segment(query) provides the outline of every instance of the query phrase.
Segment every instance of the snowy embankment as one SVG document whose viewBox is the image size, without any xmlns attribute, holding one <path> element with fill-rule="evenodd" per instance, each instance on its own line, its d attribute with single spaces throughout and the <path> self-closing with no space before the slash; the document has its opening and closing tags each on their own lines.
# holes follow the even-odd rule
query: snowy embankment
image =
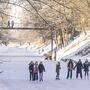
<svg viewBox="0 0 90 90">
<path fill-rule="evenodd" d="M 83 47 L 78 47 L 77 50 L 69 55 L 66 56 L 62 59 L 69 59 L 69 58 L 74 60 L 77 61 L 79 60 L 77 59 L 80 59 L 84 62 L 87 58 L 89 62 L 90 60 L 90 50 L 89 46 L 90 48 L 90 43 L 88 43 L 90 42 L 86 43 L 83 45 L 81 46 Z M 79 54 L 77 53 L 82 51 L 84 54 L 85 52 L 83 51 L 87 49 L 84 48 L 88 48 L 88 54 L 84 55 Z"/>
<path fill-rule="evenodd" d="M 86 35 L 83 33 L 79 34 L 81 35 L 73 41 L 67 46 L 62 48 L 63 49 L 60 48 L 57 52 L 57 60 L 60 60 L 62 58 L 69 58 L 67 57 L 71 58 L 69 57 L 75 54 L 75 53 L 83 47 L 84 47 L 90 43 L 90 32 L 88 29 L 87 31 L 87 35 Z M 40 55 L 43 55 L 51 51 L 51 44 L 47 44 L 49 45 L 46 45 L 38 49 L 40 50 L 37 51 L 40 51 Z M 57 47 L 56 46 L 54 42 L 53 44 L 53 48 Z"/>
<path fill-rule="evenodd" d="M 66 56 L 69 56 L 73 54 L 74 54 L 83 47 L 90 43 L 90 34 L 85 35 L 82 33 L 79 38 L 75 39 L 71 44 L 64 48 L 59 50 L 57 53 L 57 60 L 62 58 L 66 57 L 69 58 Z"/>
</svg>

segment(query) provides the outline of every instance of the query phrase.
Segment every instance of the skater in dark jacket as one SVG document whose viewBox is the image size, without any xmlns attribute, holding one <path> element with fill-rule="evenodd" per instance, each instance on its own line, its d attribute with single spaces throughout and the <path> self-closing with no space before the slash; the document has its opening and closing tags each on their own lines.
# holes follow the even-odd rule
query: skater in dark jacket
<svg viewBox="0 0 90 90">
<path fill-rule="evenodd" d="M 56 65 L 56 80 L 57 80 L 61 79 L 59 78 L 61 66 L 60 68 L 60 63 L 59 61 Z"/>
<path fill-rule="evenodd" d="M 34 64 L 32 60 L 29 64 L 29 69 L 30 77 L 30 81 L 33 80 L 33 72 Z"/>
<path fill-rule="evenodd" d="M 81 59 L 79 59 L 78 63 L 75 65 L 74 70 L 76 67 L 76 78 L 78 78 L 79 73 L 82 80 L 82 73 L 83 65 L 81 61 Z"/>
<path fill-rule="evenodd" d="M 42 62 L 40 62 L 38 67 L 39 71 L 39 81 L 43 81 L 43 72 L 45 72 L 45 68 Z"/>
<path fill-rule="evenodd" d="M 87 59 L 83 65 L 85 73 L 85 79 L 86 77 L 89 78 L 89 63 Z"/>
<path fill-rule="evenodd" d="M 72 73 L 74 66 L 73 62 L 70 58 L 70 62 L 69 60 L 67 67 L 68 68 L 67 79 L 70 77 L 72 80 Z"/>
<path fill-rule="evenodd" d="M 36 61 L 34 65 L 33 74 L 33 79 L 34 81 L 38 81 L 38 62 Z"/>
</svg>

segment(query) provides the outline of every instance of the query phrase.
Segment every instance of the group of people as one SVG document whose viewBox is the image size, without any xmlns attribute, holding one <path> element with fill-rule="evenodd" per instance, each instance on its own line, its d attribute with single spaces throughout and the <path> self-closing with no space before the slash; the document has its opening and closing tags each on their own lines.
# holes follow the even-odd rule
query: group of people
<svg viewBox="0 0 90 90">
<path fill-rule="evenodd" d="M 34 63 L 32 60 L 29 64 L 29 68 L 30 76 L 30 81 L 38 81 L 39 79 L 40 82 L 43 81 L 43 72 L 45 72 L 45 68 L 42 62 L 39 63 L 39 65 L 37 61 Z"/>
<path fill-rule="evenodd" d="M 11 22 L 9 19 L 7 27 L 9 28 L 13 28 L 14 26 L 14 21 L 12 20 Z"/>
<path fill-rule="evenodd" d="M 89 68 L 90 64 L 87 59 L 83 64 L 80 58 L 78 62 L 74 62 L 71 58 L 67 64 L 67 74 L 66 79 L 70 79 L 68 78 L 72 79 L 73 74 L 73 70 L 76 70 L 76 78 L 78 78 L 79 74 L 81 79 L 83 78 L 82 72 L 84 69 L 84 74 L 86 78 L 89 78 Z M 29 64 L 30 79 L 30 81 L 39 81 L 37 80 L 42 81 L 43 81 L 43 72 L 45 72 L 45 68 L 42 62 L 39 63 L 39 65 L 37 61 L 34 63 L 32 60 Z M 61 67 L 60 62 L 57 62 L 56 67 L 56 80 L 59 80 L 60 78 L 60 73 Z"/>
<path fill-rule="evenodd" d="M 76 70 L 76 78 L 78 78 L 79 74 L 81 79 L 83 78 L 82 72 L 84 69 L 84 74 L 85 78 L 89 78 L 89 68 L 90 64 L 87 59 L 83 64 L 80 58 L 78 62 L 75 62 L 74 62 L 71 58 L 67 64 L 67 77 L 65 78 L 69 79 L 68 78 L 72 79 L 73 74 L 73 70 L 77 69 Z M 61 66 L 60 67 L 60 63 L 59 61 L 56 65 L 56 79 L 59 79 L 60 72 Z M 75 63 L 75 65 L 73 64 Z"/>
<path fill-rule="evenodd" d="M 79 74 L 81 79 L 82 79 L 82 70 L 84 70 L 84 73 L 85 77 L 89 78 L 89 67 L 90 65 L 87 59 L 83 64 L 80 58 L 78 62 L 77 62 L 75 66 L 74 65 L 73 61 L 71 59 L 68 64 L 68 69 L 67 80 L 69 77 L 72 78 L 72 72 L 76 67 L 76 78 L 78 78 Z"/>
</svg>

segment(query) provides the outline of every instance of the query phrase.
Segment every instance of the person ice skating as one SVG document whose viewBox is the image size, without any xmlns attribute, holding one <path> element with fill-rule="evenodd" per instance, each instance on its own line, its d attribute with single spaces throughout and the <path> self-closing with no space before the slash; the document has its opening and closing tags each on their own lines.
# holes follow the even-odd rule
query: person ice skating
<svg viewBox="0 0 90 90">
<path fill-rule="evenodd" d="M 89 63 L 87 59 L 83 65 L 85 74 L 85 79 L 87 77 L 89 80 Z"/>
<path fill-rule="evenodd" d="M 61 79 L 59 78 L 61 66 L 60 67 L 60 63 L 59 61 L 56 65 L 56 80 L 57 80 Z"/>
<path fill-rule="evenodd" d="M 82 78 L 82 73 L 83 65 L 81 59 L 79 59 L 79 60 L 75 66 L 74 69 L 76 68 L 76 78 L 78 78 L 79 73 L 80 75 L 81 80 Z"/>
<path fill-rule="evenodd" d="M 40 62 L 38 67 L 39 71 L 39 81 L 43 81 L 43 72 L 45 72 L 45 68 L 42 62 Z"/>
<path fill-rule="evenodd" d="M 70 58 L 70 62 L 69 60 L 67 67 L 68 68 L 67 79 L 70 77 L 72 80 L 72 73 L 74 66 L 73 62 Z"/>
<path fill-rule="evenodd" d="M 33 79 L 34 81 L 38 81 L 38 62 L 36 61 L 34 65 L 33 74 Z"/>
<path fill-rule="evenodd" d="M 33 72 L 34 64 L 32 60 L 29 64 L 29 68 L 30 76 L 30 81 L 33 80 Z"/>
</svg>

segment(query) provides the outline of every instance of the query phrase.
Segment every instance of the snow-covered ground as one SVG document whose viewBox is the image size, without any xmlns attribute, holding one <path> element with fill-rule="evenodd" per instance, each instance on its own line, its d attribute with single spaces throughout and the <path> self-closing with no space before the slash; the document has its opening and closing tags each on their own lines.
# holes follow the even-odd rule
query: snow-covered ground
<svg viewBox="0 0 90 90">
<path fill-rule="evenodd" d="M 84 79 L 80 80 L 82 79 L 75 79 L 75 71 L 73 71 L 74 75 L 73 73 L 73 79 L 71 80 L 69 79 L 68 81 L 66 78 L 67 70 L 66 65 L 67 67 L 66 63 L 61 61 L 61 73 L 60 78 L 62 78 L 58 81 L 55 80 L 55 74 L 56 76 L 55 70 L 55 66 L 57 61 L 43 61 L 44 60 L 43 57 L 38 57 L 32 56 L 34 57 L 0 57 L 0 60 L 6 61 L 1 63 L 0 64 L 0 70 L 4 72 L 0 73 L 0 90 L 83 90 L 87 89 L 85 90 L 90 90 L 90 80 Z M 42 60 L 44 64 L 45 66 L 46 72 L 45 70 L 44 77 L 44 82 L 31 82 L 29 81 L 29 77 L 28 64 L 31 60 L 36 61 L 37 59 L 39 63 Z"/>
<path fill-rule="evenodd" d="M 40 83 L 41 82 L 36 83 L 38 82 L 30 82 L 29 79 L 29 75 L 28 68 L 29 58 L 9 58 L 10 61 L 9 62 L 5 62 L 0 65 L 0 67 L 4 72 L 0 74 L 0 90 L 43 90 L 41 89 L 46 90 L 79 90 L 79 89 L 83 90 L 87 89 L 88 90 L 90 89 L 90 80 L 76 80 L 74 75 L 73 80 L 68 80 L 64 79 L 66 78 L 66 64 L 62 62 L 61 63 L 62 68 L 61 73 L 61 79 L 60 81 L 56 81 L 55 78 L 55 66 L 56 62 L 54 61 L 45 61 L 43 62 L 45 66 L 46 70 L 46 72 L 44 74 L 44 82 Z M 38 60 L 40 60 L 40 58 L 34 57 L 33 58 L 33 59 Z"/>
<path fill-rule="evenodd" d="M 25 48 L 24 46 L 24 48 L 16 47 L 11 47 L 13 46 L 9 47 L 11 46 L 6 46 L 2 45 L 2 47 L 0 44 L 0 56 L 30 56 L 31 55 L 32 57 L 32 52 L 34 56 L 42 56 L 38 54 L 39 53 Z"/>
</svg>

